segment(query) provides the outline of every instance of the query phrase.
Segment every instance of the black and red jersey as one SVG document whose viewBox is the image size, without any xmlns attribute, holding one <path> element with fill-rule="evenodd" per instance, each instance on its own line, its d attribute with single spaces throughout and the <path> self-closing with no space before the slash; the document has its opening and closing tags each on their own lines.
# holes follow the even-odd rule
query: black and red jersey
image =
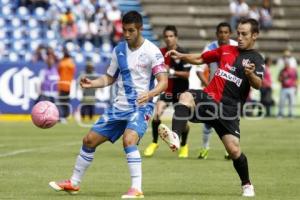
<svg viewBox="0 0 300 200">
<path fill-rule="evenodd" d="M 175 97 L 177 98 L 178 94 L 181 93 L 185 92 L 189 87 L 189 80 L 184 78 L 176 77 L 169 77 L 168 82 L 168 87 L 166 91 L 164 92 L 171 94 Z M 190 71 L 191 67 L 191 65 L 181 60 L 175 60 L 169 56 L 165 57 L 165 64 L 176 71 Z M 183 53 L 188 53 L 187 51 L 178 46 L 176 49 L 176 51 Z M 166 48 L 166 47 L 160 49 L 163 55 L 164 56 L 169 49 Z"/>
<path fill-rule="evenodd" d="M 213 78 L 209 84 L 204 90 L 207 94 L 213 98 L 217 102 L 221 102 L 225 105 L 230 105 L 235 106 L 239 103 L 243 104 L 248 96 L 250 89 L 250 84 L 245 74 L 244 69 L 245 65 L 251 63 L 255 63 L 255 72 L 258 77 L 263 78 L 264 70 L 264 61 L 261 55 L 257 51 L 253 50 L 241 50 L 234 46 L 224 45 L 212 51 L 205 52 L 201 56 L 205 63 L 218 62 L 219 66 Z"/>
</svg>

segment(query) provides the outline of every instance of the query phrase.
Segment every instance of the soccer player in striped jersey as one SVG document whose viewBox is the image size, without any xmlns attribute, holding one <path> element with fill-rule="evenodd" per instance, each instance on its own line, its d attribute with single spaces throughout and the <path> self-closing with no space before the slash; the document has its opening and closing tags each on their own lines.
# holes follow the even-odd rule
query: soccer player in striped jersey
<svg viewBox="0 0 300 200">
<path fill-rule="evenodd" d="M 53 181 L 48 184 L 57 191 L 65 191 L 71 193 L 77 193 L 79 190 L 79 185 L 86 171 L 92 162 L 94 157 L 96 147 L 108 141 L 113 143 L 122 136 L 124 151 L 126 155 L 131 178 L 131 186 L 127 193 L 121 196 L 124 198 L 143 198 L 142 185 L 142 177 L 141 156 L 137 146 L 140 140 L 143 136 L 148 126 L 148 122 L 151 117 L 153 111 L 154 105 L 152 98 L 158 95 L 167 88 L 168 77 L 164 62 L 164 58 L 158 47 L 142 36 L 142 17 L 137 11 L 130 11 L 122 17 L 123 34 L 125 41 L 121 42 L 114 48 L 110 65 L 107 70 L 106 74 L 94 80 L 86 78 L 82 78 L 80 83 L 83 88 L 102 88 L 115 83 L 116 87 L 116 97 L 111 107 L 108 108 L 83 139 L 83 144 L 76 161 L 72 177 L 68 180 L 57 182 Z M 155 77 L 157 81 L 156 86 L 154 83 Z"/>
</svg>

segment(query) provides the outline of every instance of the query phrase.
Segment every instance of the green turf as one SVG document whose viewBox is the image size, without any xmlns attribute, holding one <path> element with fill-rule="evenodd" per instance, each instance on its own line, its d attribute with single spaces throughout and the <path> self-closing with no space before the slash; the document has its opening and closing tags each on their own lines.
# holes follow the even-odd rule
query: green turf
<svg viewBox="0 0 300 200">
<path fill-rule="evenodd" d="M 75 124 L 61 125 L 60 124 L 49 130 L 44 130 L 33 127 L 30 123 L 16 123 L 0 122 L 0 199 L 35 200 L 47 199 L 56 200 L 65 200 L 120 199 L 121 194 L 129 188 L 129 175 L 127 165 L 122 148 L 121 142 L 117 142 L 115 145 L 105 144 L 98 149 L 93 164 L 87 173 L 81 187 L 81 192 L 76 196 L 71 196 L 65 193 L 52 191 L 48 186 L 48 181 L 69 178 L 81 143 L 81 139 L 88 129 L 79 127 Z M 153 158 L 143 158 L 143 188 L 146 199 L 153 199 L 162 200 L 166 199 L 181 200 L 203 199 L 207 200 L 226 199 L 231 200 L 240 199 L 240 184 L 239 179 L 233 168 L 232 163 L 223 159 L 223 147 L 214 133 L 211 142 L 211 149 L 207 160 L 200 160 L 196 158 L 200 147 L 201 139 L 201 129 L 199 124 L 192 124 L 191 133 L 189 138 L 190 158 L 183 160 L 178 159 L 176 154 L 170 152 L 166 145 L 160 141 L 160 146 Z M 258 121 L 242 120 L 241 125 L 242 135 L 241 146 L 248 157 L 251 178 L 256 188 L 257 199 L 289 199 L 299 199 L 300 195 L 300 125 L 299 120 L 284 120 L 268 119 Z M 150 141 L 151 134 L 148 132 L 141 142 L 140 149 L 141 153 Z"/>
</svg>

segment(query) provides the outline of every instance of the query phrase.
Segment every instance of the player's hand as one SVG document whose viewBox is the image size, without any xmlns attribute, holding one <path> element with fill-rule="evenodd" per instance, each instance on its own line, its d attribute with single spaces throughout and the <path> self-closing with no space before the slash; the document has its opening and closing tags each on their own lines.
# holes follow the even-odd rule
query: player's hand
<svg viewBox="0 0 300 200">
<path fill-rule="evenodd" d="M 253 73 L 254 75 L 255 65 L 254 63 L 251 63 L 246 65 L 244 71 L 245 69 L 245 75 L 248 77 L 252 75 Z"/>
<path fill-rule="evenodd" d="M 91 80 L 85 77 L 84 77 L 82 78 L 81 78 L 80 82 L 80 86 L 83 88 L 91 88 L 92 86 Z"/>
<path fill-rule="evenodd" d="M 137 102 L 139 106 L 143 106 L 144 105 L 149 101 L 150 97 L 148 93 L 146 92 L 142 93 L 138 96 Z"/>
<path fill-rule="evenodd" d="M 174 60 L 176 59 L 180 59 L 181 57 L 181 53 L 180 53 L 175 50 L 172 50 L 168 51 L 165 55 L 165 57 L 171 56 Z"/>
</svg>

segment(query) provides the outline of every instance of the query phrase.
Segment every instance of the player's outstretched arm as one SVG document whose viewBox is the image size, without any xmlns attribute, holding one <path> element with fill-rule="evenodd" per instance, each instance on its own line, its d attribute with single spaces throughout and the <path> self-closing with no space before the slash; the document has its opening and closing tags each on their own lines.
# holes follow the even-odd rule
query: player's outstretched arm
<svg viewBox="0 0 300 200">
<path fill-rule="evenodd" d="M 175 50 L 171 50 L 167 52 L 165 56 L 170 56 L 174 59 L 179 59 L 191 64 L 199 65 L 204 63 L 202 57 L 201 59 L 201 54 L 187 54 L 181 53 Z"/>
<path fill-rule="evenodd" d="M 138 105 L 142 105 L 146 104 L 149 100 L 158 95 L 167 89 L 168 85 L 168 77 L 167 73 L 160 73 L 156 75 L 157 83 L 157 84 L 153 89 L 148 92 L 147 92 L 140 94 L 137 100 Z"/>
<path fill-rule="evenodd" d="M 245 74 L 248 78 L 249 82 L 252 87 L 256 89 L 260 89 L 262 84 L 262 79 L 258 76 L 256 75 L 254 71 L 255 69 L 255 64 L 252 63 L 248 65 L 245 68 Z"/>
<path fill-rule="evenodd" d="M 81 78 L 80 83 L 81 87 L 84 88 L 102 88 L 110 85 L 114 83 L 116 79 L 117 78 L 112 77 L 107 74 L 105 74 L 96 79 L 92 80 L 91 80 L 86 77 Z"/>
</svg>

